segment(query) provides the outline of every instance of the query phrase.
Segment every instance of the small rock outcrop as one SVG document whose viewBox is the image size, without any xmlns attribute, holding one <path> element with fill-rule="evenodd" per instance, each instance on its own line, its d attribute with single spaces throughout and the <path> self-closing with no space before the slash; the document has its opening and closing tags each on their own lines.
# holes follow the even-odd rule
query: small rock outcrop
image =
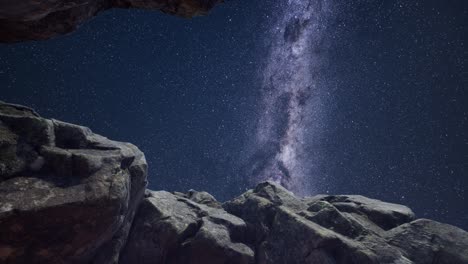
<svg viewBox="0 0 468 264">
<path fill-rule="evenodd" d="M 467 241 L 468 237 L 467 233 L 453 226 L 425 219 L 418 219 L 418 220 L 402 225 L 387 232 L 384 235 L 389 244 L 399 248 L 406 257 L 416 263 L 438 263 L 442 264 L 463 263 L 468 263 L 468 248 Z"/>
<path fill-rule="evenodd" d="M 0 263 L 117 263 L 120 251 L 125 243 L 136 210 L 144 194 L 146 186 L 147 166 L 144 155 L 134 145 L 112 141 L 93 133 L 87 128 L 41 117 L 31 109 L 21 106 L 0 102 Z"/>
<path fill-rule="evenodd" d="M 146 190 L 147 165 L 143 153 L 129 143 L 116 142 L 95 134 L 85 127 L 43 118 L 27 107 L 0 102 L 0 263 L 48 263 L 151 264 L 275 264 L 279 263 L 300 264 L 468 264 L 468 233 L 456 227 L 425 219 L 417 219 L 409 208 L 356 195 L 321 195 L 301 199 L 274 182 L 263 182 L 233 200 L 221 203 L 208 193 L 191 190 L 187 193 Z"/>
<path fill-rule="evenodd" d="M 39 1 L 31 0 L 4 0 L 0 2 L 0 42 L 16 42 L 30 40 L 37 40 L 46 39 L 73 31 L 81 24 L 98 14 L 100 12 L 112 8 L 136 8 L 158 10 L 167 13 L 184 17 L 191 17 L 204 14 L 222 0 L 95 0 L 91 1 L 81 0 L 74 1 L 60 0 Z"/>
<path fill-rule="evenodd" d="M 141 205 L 131 231 L 126 248 L 122 256 L 121 263 L 129 264 L 134 263 L 148 264 L 157 263 L 176 263 L 199 264 L 212 263 L 243 264 L 254 263 L 254 251 L 244 243 L 247 232 L 247 227 L 245 222 L 241 219 L 224 211 L 219 203 L 205 194 L 192 192 L 187 195 L 162 191 L 157 192 L 149 191 Z M 199 200 L 200 196 L 207 196 L 208 199 Z M 201 201 L 209 203 L 198 203 Z"/>
</svg>

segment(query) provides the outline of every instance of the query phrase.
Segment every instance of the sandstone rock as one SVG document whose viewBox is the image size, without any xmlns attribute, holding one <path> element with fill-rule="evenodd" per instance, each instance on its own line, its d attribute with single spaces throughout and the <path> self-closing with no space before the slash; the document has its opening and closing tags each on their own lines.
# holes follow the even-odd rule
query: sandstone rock
<svg viewBox="0 0 468 264">
<path fill-rule="evenodd" d="M 12 0 L 4 0 L 0 2 L 0 42 L 15 42 L 19 41 L 47 39 L 54 36 L 64 34 L 73 31 L 82 23 L 88 20 L 102 11 L 112 8 L 138 8 L 159 10 L 163 12 L 184 17 L 190 17 L 204 14 L 210 10 L 213 6 L 222 0 L 95 0 L 91 1 L 81 0 L 72 1 L 66 0 L 50 0 L 46 1 L 24 0 L 20 1 Z"/>
<path fill-rule="evenodd" d="M 197 264 L 212 263 L 241 264 L 253 263 L 254 252 L 244 243 L 245 239 L 246 225 L 242 219 L 227 213 L 222 209 L 195 202 L 186 196 L 193 196 L 193 190 L 188 194 L 174 194 L 163 191 L 148 191 L 146 196 L 139 209 L 120 263 L 178 263 Z"/>
<path fill-rule="evenodd" d="M 58 121 L 41 118 L 37 113 L 25 107 L 0 102 L 0 263 L 117 263 L 120 250 L 126 240 L 136 208 L 143 196 L 146 185 L 147 166 L 143 153 L 131 144 L 116 142 L 95 134 L 87 128 Z"/>
</svg>

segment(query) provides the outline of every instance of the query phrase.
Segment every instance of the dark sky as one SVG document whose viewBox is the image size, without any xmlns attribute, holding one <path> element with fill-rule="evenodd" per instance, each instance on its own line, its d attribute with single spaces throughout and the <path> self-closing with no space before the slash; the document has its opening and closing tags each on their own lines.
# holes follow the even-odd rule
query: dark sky
<svg viewBox="0 0 468 264">
<path fill-rule="evenodd" d="M 208 16 L 188 20 L 154 12 L 137 10 L 111 10 L 103 13 L 72 34 L 45 41 L 0 46 L 0 100 L 31 106 L 44 116 L 88 126 L 94 131 L 116 140 L 132 142 L 144 151 L 150 166 L 150 188 L 183 191 L 190 189 L 207 190 L 221 200 L 232 198 L 251 186 L 254 182 L 247 172 L 252 149 L 259 148 L 254 138 L 258 123 L 264 113 L 261 75 L 268 63 L 272 29 L 283 7 L 280 0 L 254 1 L 231 0 L 218 7 Z M 325 114 L 313 125 L 321 128 L 320 135 L 309 132 L 305 144 L 317 166 L 310 178 L 314 185 L 313 193 L 359 194 L 410 206 L 417 215 L 468 228 L 468 47 L 468 1 L 360 1 L 332 4 L 334 14 L 323 31 L 323 42 L 316 44 L 323 62 L 320 66 L 322 102 L 308 107 Z"/>
</svg>

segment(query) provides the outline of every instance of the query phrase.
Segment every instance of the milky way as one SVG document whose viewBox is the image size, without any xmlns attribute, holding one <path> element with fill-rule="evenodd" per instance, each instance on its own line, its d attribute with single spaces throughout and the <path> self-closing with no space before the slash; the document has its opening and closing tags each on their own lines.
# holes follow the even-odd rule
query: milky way
<svg viewBox="0 0 468 264">
<path fill-rule="evenodd" d="M 306 195 L 314 191 L 314 177 L 318 177 L 320 165 L 319 159 L 320 152 L 318 148 L 322 130 L 326 121 L 322 95 L 327 88 L 323 79 L 323 64 L 326 60 L 326 49 L 324 41 L 327 28 L 331 15 L 331 7 L 327 1 L 316 1 L 290 0 L 276 7 L 278 16 L 266 38 L 271 41 L 269 55 L 266 59 L 265 67 L 262 71 L 262 98 L 261 109 L 256 134 L 256 149 L 249 166 L 252 179 L 256 181 L 270 180 L 280 183 L 298 195 Z"/>
</svg>

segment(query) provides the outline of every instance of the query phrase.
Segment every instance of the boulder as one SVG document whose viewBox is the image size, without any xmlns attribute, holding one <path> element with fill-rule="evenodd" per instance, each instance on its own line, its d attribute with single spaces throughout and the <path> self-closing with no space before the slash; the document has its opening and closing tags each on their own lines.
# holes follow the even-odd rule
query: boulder
<svg viewBox="0 0 468 264">
<path fill-rule="evenodd" d="M 200 202 L 199 197 L 208 194 L 191 191 L 187 194 L 171 193 L 164 191 L 148 191 L 146 196 L 139 209 L 128 240 L 127 245 L 122 255 L 121 262 L 125 264 L 138 263 L 142 264 L 159 263 L 202 264 L 208 263 L 231 264 L 244 264 L 253 263 L 254 253 L 250 247 L 245 244 L 246 230 L 246 225 L 243 220 L 226 212 L 217 206 L 209 206 L 216 201 L 209 195 L 211 202 L 207 205 Z"/>
<path fill-rule="evenodd" d="M 0 3 L 0 42 L 14 42 L 30 40 L 37 40 L 46 39 L 73 31 L 81 24 L 86 21 L 95 16 L 102 11 L 112 8 L 136 8 L 158 10 L 167 13 L 184 17 L 190 17 L 205 14 L 216 4 L 222 0 L 94 0 L 92 1 L 80 0 L 71 1 L 67 0 L 50 0 L 46 1 L 26 0 L 17 1 L 15 0 L 2 0 Z"/>
<path fill-rule="evenodd" d="M 388 243 L 396 247 L 400 248 L 404 255 L 416 263 L 427 264 L 437 263 L 440 264 L 463 264 L 468 263 L 468 233 L 461 229 L 453 226 L 426 219 L 420 219 L 400 226 L 389 231 L 385 235 Z"/>
<path fill-rule="evenodd" d="M 31 109 L 21 106 L 0 102 L 0 263 L 117 263 L 120 251 L 126 240 L 137 207 L 143 197 L 147 182 L 147 165 L 143 153 L 131 144 L 113 141 L 94 133 L 88 128 L 41 117 Z"/>
</svg>

